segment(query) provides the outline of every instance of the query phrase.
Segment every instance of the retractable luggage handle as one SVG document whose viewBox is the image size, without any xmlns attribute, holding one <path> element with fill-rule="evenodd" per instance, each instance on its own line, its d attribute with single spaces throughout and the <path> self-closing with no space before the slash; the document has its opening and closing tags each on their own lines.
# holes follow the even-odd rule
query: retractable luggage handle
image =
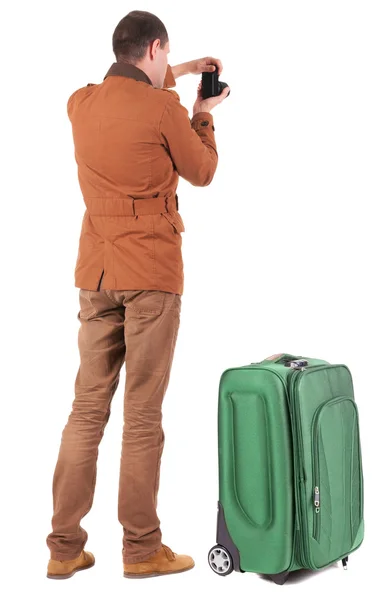
<svg viewBox="0 0 387 600">
<path fill-rule="evenodd" d="M 285 353 L 280 353 L 268 357 L 262 361 L 255 363 L 250 364 L 260 364 L 272 362 L 279 364 L 284 364 L 284 366 L 290 367 L 296 369 L 302 369 L 308 366 L 308 361 L 302 357 L 289 354 Z"/>
</svg>

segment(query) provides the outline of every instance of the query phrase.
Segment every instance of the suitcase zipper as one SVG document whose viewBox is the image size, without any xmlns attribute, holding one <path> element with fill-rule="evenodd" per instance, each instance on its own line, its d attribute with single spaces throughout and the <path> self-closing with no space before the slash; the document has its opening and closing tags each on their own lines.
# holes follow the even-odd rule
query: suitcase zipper
<svg viewBox="0 0 387 600">
<path fill-rule="evenodd" d="M 295 398 L 295 384 L 297 379 L 303 375 L 306 371 L 302 370 L 295 370 L 290 377 L 289 386 L 289 395 L 290 409 L 292 416 L 292 426 L 294 437 L 297 442 L 298 460 L 295 456 L 295 465 L 298 465 L 298 471 L 295 478 L 295 494 L 297 518 L 301 528 L 299 538 L 300 560 L 304 567 L 309 567 L 307 559 L 307 551 L 305 537 L 305 533 L 307 530 L 307 521 L 302 508 L 304 504 L 301 500 L 301 494 L 304 493 L 304 486 L 303 465 L 304 463 L 302 447 L 300 417 L 299 412 Z M 312 368 L 310 366 L 308 370 Z"/>
<path fill-rule="evenodd" d="M 314 489 L 314 512 L 313 525 L 314 523 L 313 530 L 313 537 L 318 541 L 320 537 L 320 530 L 321 520 L 318 515 L 320 511 L 320 494 L 319 487 L 316 485 Z"/>
</svg>

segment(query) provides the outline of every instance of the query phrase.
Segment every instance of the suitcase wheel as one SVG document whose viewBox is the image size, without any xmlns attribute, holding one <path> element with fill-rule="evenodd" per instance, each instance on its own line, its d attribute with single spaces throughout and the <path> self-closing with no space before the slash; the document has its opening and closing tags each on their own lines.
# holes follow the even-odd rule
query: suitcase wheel
<svg viewBox="0 0 387 600">
<path fill-rule="evenodd" d="M 216 545 L 212 547 L 208 554 L 208 561 L 211 568 L 217 575 L 225 576 L 229 574 L 234 570 L 233 565 L 232 558 L 230 554 L 226 548 L 220 545 Z"/>
</svg>

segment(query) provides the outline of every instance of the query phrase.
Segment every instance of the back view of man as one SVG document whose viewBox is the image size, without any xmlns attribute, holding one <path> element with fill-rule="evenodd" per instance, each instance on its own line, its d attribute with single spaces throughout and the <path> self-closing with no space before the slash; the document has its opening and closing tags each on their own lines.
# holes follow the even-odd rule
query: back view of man
<svg viewBox="0 0 387 600">
<path fill-rule="evenodd" d="M 161 407 L 168 383 L 179 326 L 183 283 L 183 264 L 181 252 L 181 234 L 184 230 L 176 193 L 179 175 L 196 186 L 207 186 L 213 178 L 218 160 L 211 109 L 228 95 L 229 87 L 218 97 L 203 100 L 199 86 L 191 120 L 173 88 L 179 75 L 222 69 L 221 61 L 210 57 L 171 67 L 168 63 L 169 41 L 165 25 L 153 14 L 134 10 L 121 20 L 113 33 L 113 49 L 116 59 L 100 84 L 90 84 L 75 91 L 69 98 L 67 108 L 72 127 L 79 181 L 86 208 L 83 219 L 75 272 L 75 286 L 79 288 L 79 342 L 80 364 L 75 383 L 75 395 L 70 416 L 64 429 L 53 481 L 54 514 L 47 542 L 51 555 L 46 576 L 61 579 L 94 565 L 94 555 L 84 550 L 88 535 L 79 523 L 92 506 L 95 487 L 98 447 L 109 418 L 111 402 L 119 382 L 121 366 L 125 363 L 124 423 L 119 488 L 119 519 L 123 527 L 123 560 L 125 577 L 141 577 L 181 572 L 193 568 L 194 562 L 190 556 L 176 554 L 161 541 L 160 522 L 156 512 L 161 458 L 164 442 Z"/>
</svg>

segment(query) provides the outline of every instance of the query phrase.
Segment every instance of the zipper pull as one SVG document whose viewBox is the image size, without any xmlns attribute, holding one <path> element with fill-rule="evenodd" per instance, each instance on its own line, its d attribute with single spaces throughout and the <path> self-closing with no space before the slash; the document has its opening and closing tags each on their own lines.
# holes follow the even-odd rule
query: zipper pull
<svg viewBox="0 0 387 600">
<path fill-rule="evenodd" d="M 318 513 L 319 513 L 320 509 L 320 495 L 319 488 L 317 485 L 314 489 L 314 500 L 315 512 Z"/>
</svg>

